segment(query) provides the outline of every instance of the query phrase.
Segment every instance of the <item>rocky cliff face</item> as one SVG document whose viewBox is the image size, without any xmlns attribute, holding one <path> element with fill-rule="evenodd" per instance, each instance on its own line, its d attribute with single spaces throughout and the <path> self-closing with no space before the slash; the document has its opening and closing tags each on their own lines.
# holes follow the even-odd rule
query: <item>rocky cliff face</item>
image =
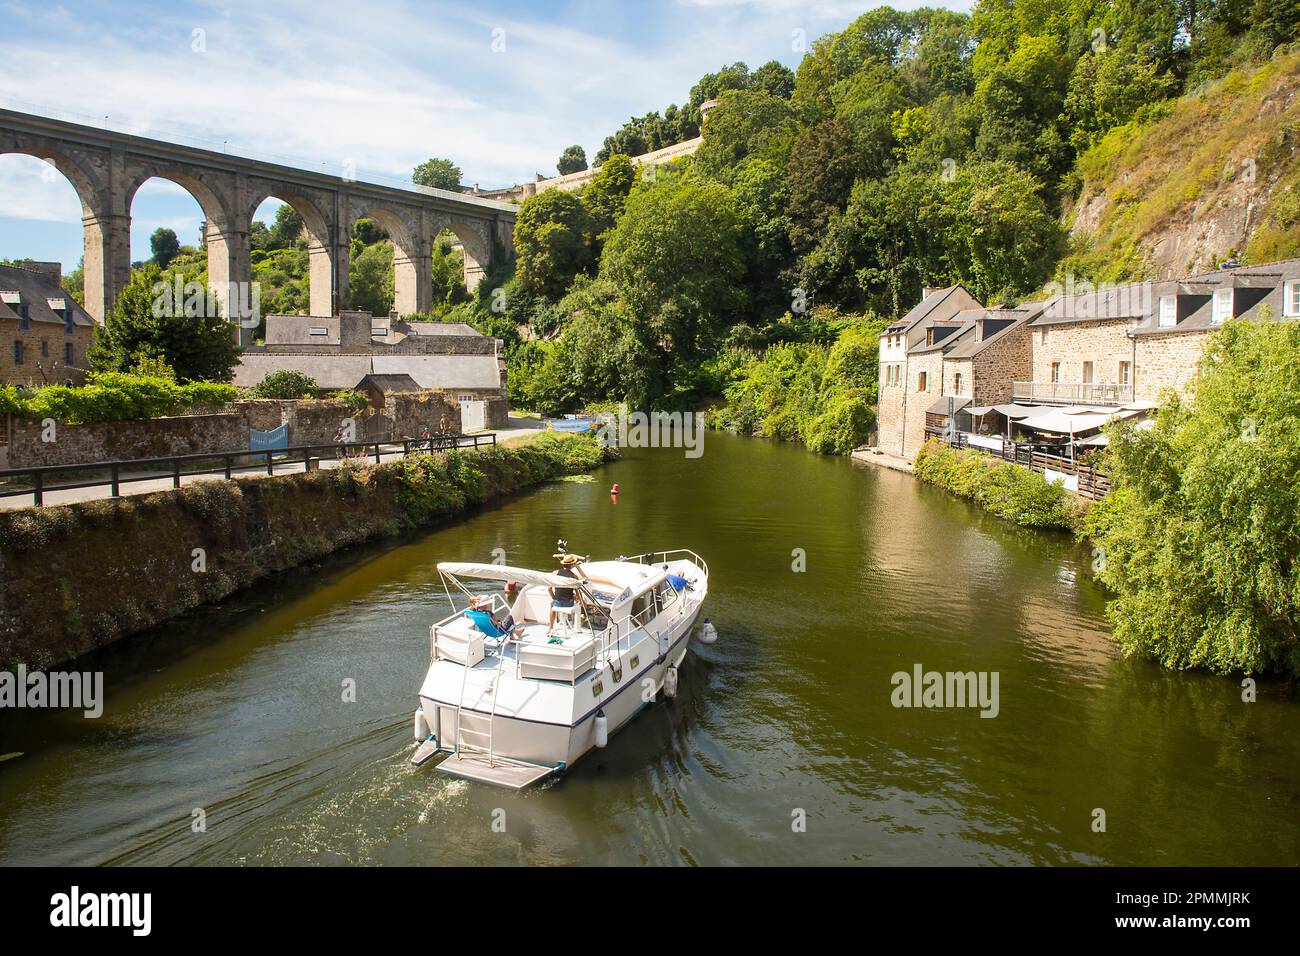
<svg viewBox="0 0 1300 956">
<path fill-rule="evenodd" d="M 1172 277 L 1205 270 L 1229 255 L 1241 255 L 1246 262 L 1260 262 L 1300 255 L 1300 54 L 1292 53 L 1252 71 L 1236 72 L 1210 87 L 1177 101 L 1162 118 L 1141 127 L 1133 124 L 1113 131 L 1078 162 L 1083 184 L 1078 200 L 1067 212 L 1075 250 L 1062 269 L 1096 280 L 1119 281 L 1141 277 Z"/>
</svg>

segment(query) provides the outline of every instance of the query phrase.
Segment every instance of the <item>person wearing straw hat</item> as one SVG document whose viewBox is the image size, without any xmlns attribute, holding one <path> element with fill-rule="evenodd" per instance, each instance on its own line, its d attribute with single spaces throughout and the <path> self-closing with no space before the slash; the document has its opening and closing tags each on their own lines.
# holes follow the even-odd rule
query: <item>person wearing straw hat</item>
<svg viewBox="0 0 1300 956">
<path fill-rule="evenodd" d="M 575 607 L 576 595 L 575 589 L 571 587 L 560 587 L 550 586 L 549 591 L 552 600 L 549 615 L 547 637 L 551 637 L 553 634 L 557 609 L 571 609 Z M 580 567 L 579 556 L 567 553 L 560 558 L 561 566 L 556 574 L 579 581 L 585 580 L 585 576 Z"/>
</svg>

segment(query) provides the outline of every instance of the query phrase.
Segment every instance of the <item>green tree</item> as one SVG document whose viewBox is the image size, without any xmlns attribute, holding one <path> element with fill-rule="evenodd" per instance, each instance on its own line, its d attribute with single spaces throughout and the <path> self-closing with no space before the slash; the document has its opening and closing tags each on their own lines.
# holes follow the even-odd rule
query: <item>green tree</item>
<svg viewBox="0 0 1300 956">
<path fill-rule="evenodd" d="M 588 165 L 584 149 L 579 145 L 573 145 L 566 148 L 562 153 L 557 163 L 557 170 L 561 175 L 565 175 L 586 170 Z"/>
<path fill-rule="evenodd" d="M 176 302 L 175 283 L 153 262 L 136 271 L 118 296 L 102 327 L 97 328 L 88 358 L 96 371 L 127 372 L 144 360 L 159 360 L 173 369 L 179 382 L 212 381 L 229 381 L 238 358 L 234 325 L 220 315 L 216 303 L 199 282 L 182 276 L 182 297 Z"/>
<path fill-rule="evenodd" d="M 271 248 L 284 249 L 294 245 L 304 230 L 304 223 L 300 214 L 290 204 L 284 203 L 277 209 L 273 224 L 270 230 Z"/>
<path fill-rule="evenodd" d="M 803 255 L 810 251 L 823 236 L 832 217 L 844 208 L 856 179 L 865 172 L 862 154 L 857 149 L 853 132 L 844 121 L 832 118 L 805 129 L 795 141 L 787 167 L 789 202 L 787 210 L 790 243 L 796 254 Z"/>
<path fill-rule="evenodd" d="M 412 181 L 417 185 L 455 191 L 463 191 L 460 183 L 462 174 L 461 169 L 449 159 L 443 158 L 432 158 L 415 167 L 412 176 Z"/>
<path fill-rule="evenodd" d="M 1089 510 L 1082 530 L 1096 544 L 1101 579 L 1117 595 L 1107 608 L 1115 639 L 1126 652 L 1151 657 L 1172 668 L 1205 667 L 1218 672 L 1256 673 L 1273 670 L 1300 673 L 1300 474 L 1300 324 L 1263 322 L 1230 322 L 1212 335 L 1187 401 L 1168 400 L 1148 432 L 1124 424 L 1109 428 L 1112 494 Z"/>
<path fill-rule="evenodd" d="M 352 309 L 365 310 L 374 315 L 387 315 L 391 310 L 394 298 L 394 273 L 392 244 L 388 242 L 378 242 L 367 247 L 352 260 L 349 274 L 348 296 Z"/>
<path fill-rule="evenodd" d="M 795 114 L 788 101 L 765 92 L 734 91 L 724 95 L 708 116 L 709 133 L 693 157 L 698 168 L 707 175 L 728 184 L 738 164 L 749 155 L 760 153 L 785 157 L 798 130 Z"/>
<path fill-rule="evenodd" d="M 592 262 L 589 244 L 591 224 L 583 203 L 577 196 L 559 189 L 551 189 L 527 198 L 520 206 L 514 232 L 517 274 L 526 289 L 554 300 L 562 296 L 574 277 L 590 268 Z"/>
<path fill-rule="evenodd" d="M 180 244 L 175 231 L 169 228 L 159 227 L 152 234 L 150 240 L 151 260 L 162 269 L 166 269 L 180 252 Z"/>
<path fill-rule="evenodd" d="M 732 191 L 717 183 L 693 178 L 661 178 L 638 187 L 629 197 L 624 216 L 608 238 L 601 261 L 601 274 L 613 282 L 629 305 L 636 319 L 647 326 L 653 338 L 681 361 L 687 361 L 709 346 L 718 326 L 736 315 L 746 300 L 740 281 L 745 270 L 741 246 L 741 220 Z"/>
<path fill-rule="evenodd" d="M 618 154 L 609 158 L 598 170 L 591 181 L 581 192 L 580 199 L 589 217 L 591 231 L 597 242 L 595 254 L 599 254 L 599 245 L 608 231 L 614 227 L 623 212 L 627 197 L 631 191 L 637 176 L 637 170 L 629 156 Z"/>
</svg>

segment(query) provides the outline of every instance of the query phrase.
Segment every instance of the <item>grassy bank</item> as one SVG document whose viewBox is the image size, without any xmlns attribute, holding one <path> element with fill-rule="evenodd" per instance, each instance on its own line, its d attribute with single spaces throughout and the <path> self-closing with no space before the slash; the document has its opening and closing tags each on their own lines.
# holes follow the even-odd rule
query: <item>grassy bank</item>
<svg viewBox="0 0 1300 956">
<path fill-rule="evenodd" d="M 957 450 L 931 440 L 921 448 L 914 463 L 914 473 L 920 480 L 937 485 L 960 497 L 970 500 L 991 513 L 1024 527 L 1047 529 L 1074 530 L 1081 510 L 1073 496 L 1060 485 L 1048 481 L 1040 474 L 1008 462 L 997 461 L 972 449 Z"/>
<path fill-rule="evenodd" d="M 0 667 L 19 662 L 48 667 L 227 596 L 263 578 L 363 542 L 431 526 L 479 505 L 548 480 L 592 469 L 604 461 L 606 452 L 588 436 L 547 434 L 520 445 L 417 456 L 375 466 L 351 466 L 294 475 L 200 482 L 175 490 L 146 495 L 0 513 Z"/>
</svg>

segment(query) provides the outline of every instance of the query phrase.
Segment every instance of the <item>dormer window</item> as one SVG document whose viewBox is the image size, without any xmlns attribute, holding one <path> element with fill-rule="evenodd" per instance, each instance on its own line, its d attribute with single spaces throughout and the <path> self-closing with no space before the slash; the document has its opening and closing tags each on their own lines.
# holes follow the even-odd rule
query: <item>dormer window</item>
<svg viewBox="0 0 1300 956">
<path fill-rule="evenodd" d="M 1290 317 L 1295 317 L 1300 316 L 1300 281 L 1289 281 L 1284 284 L 1284 294 L 1283 311 L 1285 316 Z"/>
<path fill-rule="evenodd" d="M 1230 288 L 1217 290 L 1214 293 L 1212 308 L 1212 323 L 1218 324 L 1233 317 L 1233 304 L 1234 290 Z"/>
<path fill-rule="evenodd" d="M 1176 323 L 1176 297 L 1172 296 L 1162 296 L 1159 300 L 1158 326 L 1163 327 L 1173 327 Z"/>
<path fill-rule="evenodd" d="M 1044 327 L 1041 329 L 1040 344 L 1045 345 L 1049 344 L 1049 328 Z"/>
</svg>

